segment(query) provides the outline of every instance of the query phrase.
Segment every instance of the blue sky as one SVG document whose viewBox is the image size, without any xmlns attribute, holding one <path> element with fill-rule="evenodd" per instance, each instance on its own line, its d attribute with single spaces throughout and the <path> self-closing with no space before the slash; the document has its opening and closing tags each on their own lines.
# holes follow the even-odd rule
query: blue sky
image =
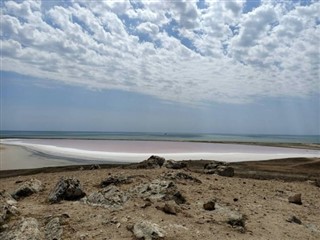
<svg viewBox="0 0 320 240">
<path fill-rule="evenodd" d="M 3 15 L 1 21 L 1 130 L 65 130 L 181 132 L 296 134 L 320 134 L 319 37 L 319 14 L 320 5 L 317 1 L 117 1 L 9 1 L 4 1 L 1 5 Z"/>
</svg>

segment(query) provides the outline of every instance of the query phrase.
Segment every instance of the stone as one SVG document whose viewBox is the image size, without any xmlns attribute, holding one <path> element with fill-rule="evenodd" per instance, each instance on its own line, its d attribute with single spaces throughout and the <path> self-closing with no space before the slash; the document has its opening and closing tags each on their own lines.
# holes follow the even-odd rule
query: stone
<svg viewBox="0 0 320 240">
<path fill-rule="evenodd" d="M 102 188 L 106 187 L 112 184 L 115 185 L 125 184 L 129 184 L 132 183 L 132 179 L 128 177 L 118 177 L 116 176 L 114 177 L 111 176 L 106 179 L 102 181 L 101 180 L 100 187 Z"/>
<path fill-rule="evenodd" d="M 182 204 L 186 202 L 186 200 L 183 195 L 179 192 L 176 185 L 171 181 L 163 181 L 156 179 L 150 183 L 146 183 L 138 185 L 137 187 L 130 191 L 132 192 L 132 193 L 137 195 L 140 197 L 144 198 L 157 199 L 167 201 L 173 200 L 178 204 Z"/>
<path fill-rule="evenodd" d="M 147 221 L 143 221 L 135 224 L 134 223 L 133 230 L 132 229 L 134 236 L 138 239 L 150 240 L 159 239 L 163 239 L 165 235 L 165 232 L 156 224 Z"/>
<path fill-rule="evenodd" d="M 296 195 L 289 196 L 288 199 L 289 203 L 293 203 L 295 204 L 302 205 L 301 194 L 294 194 Z"/>
<path fill-rule="evenodd" d="M 203 183 L 200 180 L 186 173 L 182 172 L 178 172 L 176 173 L 172 172 L 168 172 L 163 175 L 163 178 L 171 180 L 184 180 L 191 181 L 197 183 Z"/>
<path fill-rule="evenodd" d="M 181 161 L 168 160 L 164 163 L 164 167 L 168 168 L 169 169 L 179 169 L 186 168 L 187 166 L 187 164 L 186 163 Z"/>
<path fill-rule="evenodd" d="M 32 179 L 23 183 L 14 191 L 11 194 L 14 199 L 18 200 L 22 198 L 27 197 L 35 193 L 37 193 L 43 190 L 42 182 L 36 179 Z"/>
<path fill-rule="evenodd" d="M 295 216 L 291 216 L 290 218 L 286 220 L 287 222 L 299 224 L 299 225 L 302 224 L 301 220 Z"/>
<path fill-rule="evenodd" d="M 90 170 L 102 169 L 101 168 L 99 164 L 98 164 L 94 164 L 90 166 Z"/>
<path fill-rule="evenodd" d="M 16 225 L 12 227 L 14 228 L 7 230 L 9 231 L 1 232 L 0 235 L 0 239 L 10 239 L 15 240 L 13 239 L 26 240 L 40 240 L 44 239 L 43 235 L 40 231 L 39 229 L 39 225 L 38 221 L 34 218 L 29 217 L 31 218 L 24 218 Z"/>
<path fill-rule="evenodd" d="M 119 190 L 116 186 L 112 185 L 109 186 L 91 194 L 87 197 L 86 197 L 82 200 L 87 204 L 93 206 L 98 206 L 106 208 L 112 208 L 116 209 L 122 207 L 125 202 L 129 199 L 127 195 L 123 192 Z"/>
<path fill-rule="evenodd" d="M 63 229 L 60 223 L 60 221 L 59 217 L 54 217 L 46 224 L 45 228 L 45 232 L 46 240 L 61 240 L 62 232 L 63 234 Z"/>
<path fill-rule="evenodd" d="M 11 216 L 17 215 L 20 213 L 15 205 L 18 203 L 12 197 L 9 193 L 3 190 L 3 191 L 0 192 L 0 227 L 2 227 L 5 223 Z"/>
<path fill-rule="evenodd" d="M 158 156 L 152 155 L 152 156 L 147 159 L 148 160 L 143 161 L 138 164 L 138 168 L 147 169 L 161 168 L 163 165 L 165 161 L 165 158 Z"/>
<path fill-rule="evenodd" d="M 216 170 L 216 173 L 221 176 L 232 177 L 234 176 L 234 168 L 227 166 L 218 166 Z"/>
<path fill-rule="evenodd" d="M 216 201 L 215 200 L 211 200 L 203 204 L 203 208 L 208 211 L 212 211 L 215 210 L 215 205 Z"/>
<path fill-rule="evenodd" d="M 171 201 L 167 202 L 163 205 L 162 206 L 158 206 L 156 207 L 157 209 L 162 211 L 167 214 L 177 215 L 175 214 L 177 214 L 177 210 L 178 210 L 175 202 L 174 201 Z"/>
<path fill-rule="evenodd" d="M 227 221 L 228 224 L 239 231 L 239 232 L 244 233 L 246 230 L 245 223 L 247 219 L 248 218 L 244 215 L 240 214 L 241 215 L 234 215 L 230 217 Z"/>
<path fill-rule="evenodd" d="M 51 203 L 57 203 L 63 200 L 73 201 L 78 200 L 82 198 L 87 194 L 83 191 L 82 186 L 79 180 L 75 178 L 61 178 L 56 185 L 49 195 L 48 200 Z"/>
</svg>

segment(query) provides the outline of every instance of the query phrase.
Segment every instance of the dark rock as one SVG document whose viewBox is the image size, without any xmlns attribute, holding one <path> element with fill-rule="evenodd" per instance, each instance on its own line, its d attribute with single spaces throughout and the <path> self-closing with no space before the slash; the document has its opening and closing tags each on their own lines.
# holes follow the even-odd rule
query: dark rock
<svg viewBox="0 0 320 240">
<path fill-rule="evenodd" d="M 216 170 L 216 173 L 221 176 L 232 177 L 234 176 L 234 169 L 232 167 L 226 166 L 218 166 Z"/>
<path fill-rule="evenodd" d="M 146 169 L 161 168 L 163 165 L 165 161 L 165 158 L 153 155 L 152 156 L 147 159 L 148 160 L 143 161 L 138 164 L 138 168 Z"/>
<path fill-rule="evenodd" d="M 24 240 L 22 239 L 29 240 L 40 240 L 44 239 L 43 235 L 40 231 L 39 228 L 39 224 L 37 220 L 33 218 L 29 217 L 31 218 L 23 218 L 17 225 L 13 226 L 13 228 L 7 231 L 0 233 L 0 239 L 10 239 Z"/>
<path fill-rule="evenodd" d="M 150 222 L 144 221 L 143 221 L 135 224 L 134 223 L 133 230 L 132 229 L 134 236 L 138 239 L 150 240 L 159 239 L 163 239 L 165 235 L 165 232 L 156 224 Z"/>
<path fill-rule="evenodd" d="M 242 215 L 237 216 L 233 216 L 228 219 L 227 223 L 238 230 L 243 233 L 246 231 L 245 223 L 247 219 L 247 217 L 246 216 L 241 214 Z"/>
<path fill-rule="evenodd" d="M 162 176 L 166 179 L 175 180 L 185 180 L 192 181 L 196 183 L 203 183 L 200 180 L 190 175 L 183 172 L 171 173 L 173 172 L 170 172 L 166 173 Z"/>
<path fill-rule="evenodd" d="M 109 186 L 91 194 L 87 197 L 84 198 L 83 201 L 88 204 L 94 206 L 98 206 L 106 208 L 120 208 L 128 199 L 128 195 L 123 192 L 119 190 L 116 186 L 112 185 Z"/>
<path fill-rule="evenodd" d="M 203 208 L 208 211 L 216 210 L 215 209 L 215 205 L 216 201 L 215 200 L 211 200 L 203 204 Z"/>
<path fill-rule="evenodd" d="M 147 183 L 141 184 L 133 189 L 131 192 L 143 198 L 158 199 L 168 201 L 173 200 L 178 204 L 182 204 L 186 202 L 186 200 L 183 196 L 178 190 L 176 185 L 171 181 L 162 181 L 157 179 L 149 183 Z"/>
<path fill-rule="evenodd" d="M 19 212 L 16 206 L 15 205 L 17 204 L 16 200 L 13 199 L 10 194 L 5 191 L 1 191 L 0 194 L 0 227 L 12 216 L 17 215 Z"/>
<path fill-rule="evenodd" d="M 186 163 L 181 161 L 167 160 L 164 164 L 165 167 L 169 169 L 179 169 L 186 168 L 187 166 L 187 164 Z"/>
<path fill-rule="evenodd" d="M 59 217 L 54 217 L 46 224 L 45 228 L 45 232 L 46 240 L 60 240 L 63 232 L 63 229 L 60 223 L 60 221 Z"/>
<path fill-rule="evenodd" d="M 236 202 L 238 201 L 238 198 L 234 198 L 233 201 Z"/>
<path fill-rule="evenodd" d="M 43 190 L 42 182 L 36 179 L 32 179 L 29 181 L 25 182 L 21 185 L 12 193 L 11 194 L 14 199 L 18 200 L 22 198 L 26 197 Z"/>
<path fill-rule="evenodd" d="M 104 180 L 100 183 L 100 187 L 104 188 L 105 187 L 106 187 L 112 184 L 115 185 L 125 184 L 129 184 L 132 183 L 132 179 L 127 177 L 108 177 L 108 178 Z"/>
<path fill-rule="evenodd" d="M 293 203 L 295 204 L 302 205 L 301 194 L 294 194 L 296 195 L 289 196 L 288 199 L 289 203 Z"/>
<path fill-rule="evenodd" d="M 292 223 L 301 224 L 302 224 L 301 220 L 295 216 L 291 216 L 290 218 L 285 221 Z"/>
<path fill-rule="evenodd" d="M 90 166 L 90 170 L 92 170 L 101 169 L 100 165 L 96 164 Z"/>
<path fill-rule="evenodd" d="M 78 200 L 82 198 L 86 195 L 82 188 L 82 186 L 79 180 L 74 178 L 61 178 L 54 188 L 50 194 L 48 199 L 50 203 L 57 203 L 63 200 L 73 201 Z"/>
</svg>

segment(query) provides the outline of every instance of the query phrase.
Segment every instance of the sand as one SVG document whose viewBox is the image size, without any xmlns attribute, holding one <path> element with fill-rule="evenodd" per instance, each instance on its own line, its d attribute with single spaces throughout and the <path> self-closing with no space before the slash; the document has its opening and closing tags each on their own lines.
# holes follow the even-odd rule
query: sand
<svg viewBox="0 0 320 240">
<path fill-rule="evenodd" d="M 127 226 L 145 220 L 158 224 L 165 232 L 165 239 L 171 240 L 176 239 L 188 240 L 203 239 L 320 239 L 320 188 L 315 186 L 311 180 L 320 177 L 320 159 L 288 159 L 286 160 L 277 160 L 277 170 L 271 168 L 275 165 L 272 161 L 260 162 L 232 163 L 236 170 L 236 177 L 226 177 L 204 174 L 201 170 L 206 161 L 187 161 L 188 168 L 183 170 L 157 169 L 137 169 L 133 166 L 106 166 L 102 169 L 90 170 L 79 170 L 79 166 L 70 169 L 63 167 L 54 172 L 54 168 L 48 168 L 42 172 L 38 169 L 38 174 L 2 178 L 0 182 L 0 190 L 12 191 L 18 186 L 17 181 L 24 181 L 34 178 L 39 179 L 45 186 L 44 191 L 22 199 L 18 203 L 21 214 L 11 219 L 9 224 L 14 225 L 22 217 L 32 217 L 38 219 L 42 232 L 47 218 L 64 214 L 70 216 L 64 221 L 62 239 L 133 239 L 133 233 L 127 230 Z M 152 201 L 151 205 L 144 208 L 146 202 L 140 198 L 134 198 L 125 203 L 121 209 L 115 210 L 89 206 L 78 201 L 63 201 L 58 204 L 47 204 L 47 197 L 61 176 L 74 176 L 80 180 L 86 193 L 89 194 L 97 190 L 100 182 L 110 176 L 133 176 L 133 183 L 118 186 L 121 190 L 127 191 L 142 183 L 147 183 L 160 178 L 167 172 L 183 172 L 201 180 L 201 184 L 185 180 L 174 181 L 183 195 L 187 199 L 187 203 L 180 205 L 178 215 L 169 215 L 158 209 L 162 202 Z M 246 231 L 243 233 L 237 229 L 230 226 L 227 221 L 233 214 L 243 214 L 247 218 L 245 225 Z M 302 193 L 302 205 L 293 204 L 288 202 L 288 196 L 297 193 Z M 213 198 L 217 201 L 216 209 L 212 211 L 203 210 L 203 203 Z M 252 179 L 251 171 L 256 171 L 255 178 L 262 172 L 272 172 L 269 180 Z M 279 180 L 282 174 L 289 173 L 295 171 L 292 179 Z M 302 224 L 291 223 L 287 221 L 291 216 L 295 216 L 301 220 Z M 293 178 L 300 174 L 305 175 L 307 179 Z M 310 177 L 306 174 L 312 168 L 316 171 L 310 171 Z"/>
</svg>

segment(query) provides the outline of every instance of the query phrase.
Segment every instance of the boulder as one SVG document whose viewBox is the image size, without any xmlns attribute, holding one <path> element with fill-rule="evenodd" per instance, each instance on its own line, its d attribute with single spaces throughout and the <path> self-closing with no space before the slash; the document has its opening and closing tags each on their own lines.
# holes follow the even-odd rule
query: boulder
<svg viewBox="0 0 320 240">
<path fill-rule="evenodd" d="M 315 186 L 320 187 L 320 178 L 319 178 L 315 180 Z"/>
<path fill-rule="evenodd" d="M 163 165 L 165 161 L 165 158 L 158 156 L 152 155 L 152 156 L 148 158 L 149 159 L 143 161 L 138 164 L 138 168 L 147 169 L 161 168 Z"/>
<path fill-rule="evenodd" d="M 168 168 L 169 169 L 179 169 L 186 168 L 187 166 L 187 164 L 186 163 L 181 161 L 168 160 L 164 163 L 164 167 Z"/>
<path fill-rule="evenodd" d="M 17 204 L 16 200 L 13 199 L 9 193 L 5 191 L 1 191 L 0 194 L 0 227 L 12 216 L 17 215 L 19 212 L 16 206 L 15 205 Z"/>
<path fill-rule="evenodd" d="M 32 179 L 23 183 L 14 191 L 11 194 L 14 199 L 18 200 L 22 198 L 26 197 L 43 190 L 42 182 L 36 179 Z"/>
<path fill-rule="evenodd" d="M 215 209 L 215 205 L 216 201 L 215 200 L 211 200 L 203 204 L 203 208 L 208 211 L 216 210 Z"/>
<path fill-rule="evenodd" d="M 288 199 L 289 203 L 293 203 L 295 204 L 302 205 L 301 194 L 294 194 L 296 195 L 289 196 Z"/>
<path fill-rule="evenodd" d="M 39 225 L 38 221 L 34 218 L 29 217 L 31 218 L 23 218 L 18 224 L 13 226 L 13 228 L 7 231 L 0 233 L 0 239 L 12 239 L 23 240 L 40 240 L 44 239 L 43 235 L 40 231 L 39 229 Z"/>
<path fill-rule="evenodd" d="M 116 177 L 111 176 L 106 179 L 102 181 L 101 180 L 100 187 L 102 188 L 106 187 L 112 184 L 115 185 L 125 184 L 129 184 L 132 183 L 132 179 L 128 177 L 120 177 L 114 176 Z"/>
<path fill-rule="evenodd" d="M 87 194 L 83 191 L 82 186 L 79 180 L 74 178 L 61 178 L 56 185 L 49 195 L 48 199 L 50 203 L 57 203 L 63 200 L 73 201 L 78 200 L 82 198 Z"/>
<path fill-rule="evenodd" d="M 63 234 L 63 229 L 60 223 L 60 221 L 59 217 L 54 217 L 46 224 L 45 228 L 45 232 L 46 240 L 61 240 L 62 232 Z"/>
<path fill-rule="evenodd" d="M 91 194 L 87 197 L 86 197 L 82 200 L 89 205 L 94 206 L 98 206 L 106 208 L 118 208 L 122 207 L 124 203 L 128 200 L 128 195 L 123 192 L 119 190 L 116 186 L 112 185 L 109 186 Z"/>
<path fill-rule="evenodd" d="M 216 170 L 216 173 L 221 176 L 232 177 L 234 176 L 234 169 L 232 167 L 226 166 L 218 166 Z"/>
<path fill-rule="evenodd" d="M 165 232 L 156 224 L 146 221 L 136 223 L 133 227 L 133 233 L 136 238 L 139 239 L 149 240 L 160 239 L 164 238 L 165 234 Z"/>
<path fill-rule="evenodd" d="M 186 202 L 186 200 L 183 195 L 179 192 L 176 185 L 171 181 L 163 181 L 156 179 L 150 183 L 146 183 L 138 185 L 137 187 L 132 190 L 132 193 L 137 195 L 140 197 L 144 198 L 157 199 L 166 201 L 173 200 L 178 204 L 182 204 Z"/>
</svg>

